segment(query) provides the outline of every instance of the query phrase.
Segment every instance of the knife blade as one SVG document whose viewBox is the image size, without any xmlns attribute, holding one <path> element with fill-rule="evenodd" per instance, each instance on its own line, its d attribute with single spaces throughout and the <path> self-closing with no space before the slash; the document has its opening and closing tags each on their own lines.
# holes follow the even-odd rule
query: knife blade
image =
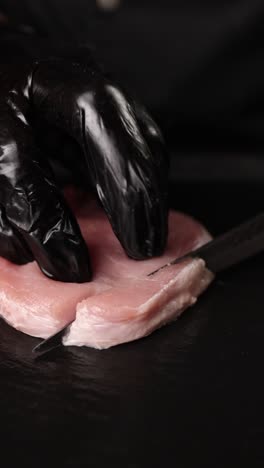
<svg viewBox="0 0 264 468">
<path fill-rule="evenodd" d="M 151 277 L 161 270 L 172 265 L 182 262 L 189 258 L 200 258 L 204 260 L 207 268 L 215 274 L 219 273 L 242 262 L 247 259 L 258 254 L 264 250 L 264 212 L 259 214 L 221 235 L 216 237 L 202 246 L 189 252 L 183 256 L 179 257 L 151 272 L 146 276 Z M 31 351 L 37 354 L 44 354 L 63 344 L 63 338 L 72 321 L 54 334 L 41 342 Z"/>
<path fill-rule="evenodd" d="M 54 333 L 54 334 L 43 340 L 39 343 L 32 349 L 32 353 L 33 353 L 39 356 L 39 355 L 43 355 L 49 352 L 62 345 L 63 343 L 63 337 L 64 337 L 66 333 L 68 328 L 75 319 L 73 319 L 73 320 L 69 322 L 62 328 L 58 331 Z"/>
</svg>

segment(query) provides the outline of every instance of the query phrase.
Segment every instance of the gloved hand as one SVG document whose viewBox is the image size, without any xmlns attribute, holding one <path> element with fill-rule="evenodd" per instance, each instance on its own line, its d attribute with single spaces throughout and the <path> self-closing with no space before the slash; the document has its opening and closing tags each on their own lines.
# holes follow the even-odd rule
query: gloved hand
<svg viewBox="0 0 264 468">
<path fill-rule="evenodd" d="M 81 149 L 86 168 L 87 182 L 92 185 L 108 217 L 112 227 L 127 255 L 135 259 L 145 259 L 162 253 L 167 239 L 167 193 L 168 159 L 160 131 L 141 104 L 132 98 L 99 69 L 93 60 L 87 55 L 86 59 L 58 57 L 43 59 L 12 60 L 1 65 L 0 74 L 0 255 L 17 264 L 22 264 L 35 260 L 44 274 L 56 280 L 75 282 L 91 281 L 92 275 L 88 250 L 76 220 L 57 185 L 46 155 L 36 139 L 35 123 L 38 116 L 50 125 L 62 130 L 77 141 Z"/>
</svg>

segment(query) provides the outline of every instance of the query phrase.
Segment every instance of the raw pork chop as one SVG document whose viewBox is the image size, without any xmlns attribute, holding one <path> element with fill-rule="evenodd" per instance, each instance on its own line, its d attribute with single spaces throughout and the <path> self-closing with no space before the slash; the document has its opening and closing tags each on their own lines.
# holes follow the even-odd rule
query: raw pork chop
<svg viewBox="0 0 264 468">
<path fill-rule="evenodd" d="M 197 298 L 207 287 L 213 279 L 213 274 L 207 270 L 202 260 L 188 260 L 183 264 L 167 267 L 151 277 L 146 277 L 149 273 L 170 260 L 209 241 L 211 236 L 201 225 L 191 218 L 181 213 L 171 211 L 169 215 L 169 235 L 166 253 L 161 257 L 140 262 L 127 258 L 102 209 L 93 201 L 82 201 L 71 198 L 71 205 L 75 212 L 83 234 L 89 247 L 94 276 L 93 281 L 85 284 L 61 283 L 47 278 L 40 272 L 35 262 L 21 266 L 17 266 L 0 257 L 0 315 L 13 327 L 29 335 L 45 338 L 54 333 L 76 317 L 64 341 L 65 345 L 84 345 L 100 349 L 137 339 L 146 335 L 168 322 L 177 318 L 184 310 L 195 302 Z"/>
</svg>

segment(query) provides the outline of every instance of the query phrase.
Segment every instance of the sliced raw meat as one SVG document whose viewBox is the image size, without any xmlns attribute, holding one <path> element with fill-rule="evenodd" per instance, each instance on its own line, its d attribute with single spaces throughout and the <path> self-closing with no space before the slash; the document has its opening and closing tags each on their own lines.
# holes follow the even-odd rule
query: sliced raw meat
<svg viewBox="0 0 264 468">
<path fill-rule="evenodd" d="M 122 343 L 138 339 L 149 334 L 163 325 L 175 319 L 188 307 L 194 304 L 197 298 L 208 286 L 212 279 L 212 274 L 206 269 L 203 260 L 195 260 L 186 262 L 185 266 L 179 265 L 169 267 L 156 274 L 154 278 L 138 278 L 128 280 L 97 295 L 92 296 L 78 304 L 76 319 L 70 327 L 69 332 L 63 341 L 64 345 L 75 345 L 80 346 L 84 345 L 100 349 L 107 348 Z"/>
<path fill-rule="evenodd" d="M 113 233 L 105 214 L 95 201 L 82 201 L 71 198 L 71 204 L 77 216 L 83 234 L 89 246 L 94 277 L 92 282 L 84 284 L 63 283 L 50 280 L 41 273 L 35 262 L 22 266 L 17 266 L 0 257 L 0 314 L 10 325 L 29 335 L 46 338 L 77 317 L 64 341 L 65 345 L 84 345 L 100 348 L 104 348 L 142 337 L 165 323 L 175 319 L 182 311 L 195 302 L 196 298 L 204 291 L 214 277 L 206 268 L 202 260 L 189 260 L 182 264 L 169 267 L 150 277 L 146 277 L 149 273 L 170 260 L 200 246 L 210 239 L 210 235 L 201 225 L 191 218 L 180 213 L 171 211 L 169 215 L 169 233 L 168 244 L 165 254 L 161 257 L 140 262 L 127 258 L 119 242 Z"/>
</svg>

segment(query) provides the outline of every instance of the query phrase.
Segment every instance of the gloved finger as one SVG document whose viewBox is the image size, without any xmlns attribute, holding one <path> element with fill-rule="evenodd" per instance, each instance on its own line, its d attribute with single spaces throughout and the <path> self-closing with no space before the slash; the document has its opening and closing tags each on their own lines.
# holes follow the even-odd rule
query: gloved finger
<svg viewBox="0 0 264 468">
<path fill-rule="evenodd" d="M 138 124 L 140 128 L 151 153 L 153 156 L 153 164 L 155 164 L 156 172 L 159 183 L 159 192 L 162 199 L 168 201 L 168 182 L 169 160 L 169 156 L 161 130 L 146 109 L 137 99 L 133 98 L 133 107 Z M 157 235 L 164 238 L 163 241 L 165 244 L 167 236 L 167 230 L 166 230 L 168 215 L 168 204 L 162 204 L 157 201 L 153 200 L 153 213 L 159 211 L 158 217 L 162 220 L 160 224 L 161 229 L 157 226 Z"/>
<path fill-rule="evenodd" d="M 64 187 L 64 186 L 73 184 L 77 186 L 86 187 L 87 185 L 87 166 L 81 149 L 77 141 L 53 125 L 49 125 L 40 115 L 34 115 L 34 120 L 31 125 L 34 132 L 34 137 L 37 145 L 43 154 L 47 157 L 53 173 L 55 177 L 57 186 Z"/>
<path fill-rule="evenodd" d="M 128 255 L 136 259 L 148 258 L 162 253 L 166 244 L 167 234 L 167 198 L 163 188 L 167 180 L 167 163 L 162 157 L 152 152 L 138 123 L 133 105 L 121 90 L 99 74 L 81 64 L 59 61 L 50 63 L 40 63 L 34 74 L 31 89 L 31 98 L 36 109 L 51 123 L 63 128 L 79 142 L 85 154 L 89 173 L 115 233 Z"/>
<path fill-rule="evenodd" d="M 9 223 L 5 213 L 4 207 L 0 205 L 0 256 L 14 263 L 21 265 L 25 264 L 34 260 L 31 252 L 27 246 L 19 232 Z"/>
<path fill-rule="evenodd" d="M 151 149 L 155 154 L 154 160 L 158 168 L 163 168 L 164 164 L 168 171 L 169 163 L 169 157 L 168 153 L 163 136 L 160 129 L 157 124 L 151 116 L 146 109 L 137 99 L 133 98 L 133 105 L 136 117 L 139 125 L 144 135 L 147 142 Z"/>
<path fill-rule="evenodd" d="M 18 97 L 14 96 L 6 103 L 0 103 L 0 144 L 2 156 L 0 162 L 0 197 L 2 206 L 4 206 L 6 219 L 11 227 L 18 232 L 42 271 L 47 276 L 54 279 L 67 282 L 82 282 L 91 280 L 91 273 L 87 248 L 79 228 L 78 224 L 63 197 L 50 177 L 51 172 L 48 168 L 44 169 L 46 165 L 35 144 L 31 129 L 26 119 L 22 103 L 14 100 Z M 17 263 L 19 262 L 20 250 L 18 245 L 17 255 L 12 259 Z"/>
</svg>

